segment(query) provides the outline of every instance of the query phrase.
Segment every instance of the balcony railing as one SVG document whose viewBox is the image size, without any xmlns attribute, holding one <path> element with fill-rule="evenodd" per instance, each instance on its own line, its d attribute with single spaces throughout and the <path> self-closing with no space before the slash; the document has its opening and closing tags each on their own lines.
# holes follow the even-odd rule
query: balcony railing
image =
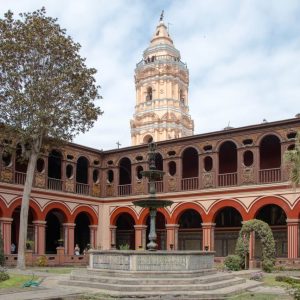
<svg viewBox="0 0 300 300">
<path fill-rule="evenodd" d="M 281 180 L 281 168 L 274 168 L 272 169 L 267 169 L 259 170 L 259 182 L 262 183 L 269 183 L 280 182 Z"/>
<path fill-rule="evenodd" d="M 120 196 L 124 196 L 131 195 L 132 191 L 132 187 L 131 184 L 128 184 L 124 185 L 119 185 L 118 188 L 118 195 Z"/>
<path fill-rule="evenodd" d="M 79 194 L 85 195 L 89 195 L 89 185 L 87 184 L 80 183 L 76 183 L 76 193 Z"/>
<path fill-rule="evenodd" d="M 163 191 L 163 181 L 155 181 L 155 185 L 156 193 L 162 193 Z M 148 183 L 148 193 L 150 188 L 150 183 Z"/>
<path fill-rule="evenodd" d="M 220 187 L 229 186 L 233 186 L 237 185 L 237 172 L 233 173 L 229 173 L 221 174 L 218 175 L 218 186 Z"/>
<path fill-rule="evenodd" d="M 198 182 L 198 177 L 195 177 L 191 178 L 185 178 L 181 180 L 181 189 L 184 190 L 194 190 L 198 189 L 199 183 L 198 185 L 199 180 Z"/>
<path fill-rule="evenodd" d="M 63 181 L 59 179 L 52 178 L 48 178 L 48 189 L 53 190 L 55 190 L 62 191 Z"/>
<path fill-rule="evenodd" d="M 25 183 L 26 177 L 26 173 L 19 172 L 15 172 L 15 174 L 14 183 L 17 184 L 24 185 Z"/>
</svg>

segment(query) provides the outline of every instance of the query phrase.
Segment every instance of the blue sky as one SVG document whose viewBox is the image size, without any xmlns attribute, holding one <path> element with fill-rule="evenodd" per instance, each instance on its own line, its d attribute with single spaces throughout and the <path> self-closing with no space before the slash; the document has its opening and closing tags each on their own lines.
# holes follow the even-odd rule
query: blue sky
<svg viewBox="0 0 300 300">
<path fill-rule="evenodd" d="M 130 127 L 129 122 L 134 112 L 135 99 L 134 70 L 136 63 L 141 60 L 143 51 L 148 45 L 157 24 L 161 10 L 165 9 L 165 22 L 170 24 L 170 33 L 176 47 L 181 53 L 182 61 L 187 63 L 190 73 L 189 103 L 191 115 L 195 122 L 195 134 L 220 130 L 229 124 L 234 127 L 261 123 L 263 119 L 273 121 L 291 118 L 300 112 L 300 1 L 296 0 L 171 0 L 109 0 L 50 0 L 46 1 L 36 0 L 0 0 L 0 10 L 1 16 L 9 9 L 16 13 L 36 10 L 42 6 L 46 7 L 48 15 L 58 18 L 60 24 L 74 40 L 82 45 L 81 53 L 87 60 L 87 66 L 98 69 L 97 82 L 102 88 L 101 93 L 104 99 L 99 102 L 104 114 L 89 132 L 76 138 L 75 142 L 91 147 L 102 149 L 116 148 L 116 142 L 120 141 L 122 147 L 130 145 Z"/>
</svg>

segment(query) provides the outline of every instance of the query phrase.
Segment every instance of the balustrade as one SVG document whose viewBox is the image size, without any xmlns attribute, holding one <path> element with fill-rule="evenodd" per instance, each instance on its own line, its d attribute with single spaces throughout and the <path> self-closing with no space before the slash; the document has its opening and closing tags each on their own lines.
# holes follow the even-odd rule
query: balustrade
<svg viewBox="0 0 300 300">
<path fill-rule="evenodd" d="M 124 196 L 131 195 L 132 191 L 132 187 L 131 184 L 128 184 L 124 185 L 119 185 L 118 188 L 118 195 L 120 196 Z"/>
<path fill-rule="evenodd" d="M 25 183 L 26 177 L 26 173 L 19 172 L 15 172 L 15 176 L 14 180 L 15 178 L 14 183 L 17 184 L 24 185 Z"/>
<path fill-rule="evenodd" d="M 163 181 L 156 181 L 155 184 L 156 193 L 162 193 L 163 191 Z M 149 193 L 150 186 L 149 182 L 148 185 L 148 191 Z"/>
<path fill-rule="evenodd" d="M 237 185 L 237 172 L 233 173 L 229 173 L 221 174 L 218 175 L 218 186 L 220 187 L 229 186 L 233 186 Z"/>
<path fill-rule="evenodd" d="M 89 185 L 87 184 L 80 183 L 76 183 L 76 193 L 79 194 L 85 195 L 89 195 Z"/>
<path fill-rule="evenodd" d="M 190 178 L 185 178 L 181 180 L 181 189 L 184 190 L 194 190 L 198 189 L 199 183 L 198 185 L 199 180 L 198 182 L 198 177 L 194 177 Z"/>
<path fill-rule="evenodd" d="M 48 177 L 48 189 L 53 190 L 63 191 L 62 190 L 63 182 L 62 180 Z"/>
<path fill-rule="evenodd" d="M 273 168 L 271 169 L 267 169 L 259 170 L 259 182 L 262 183 L 267 183 L 280 182 L 281 180 L 281 168 Z"/>
</svg>

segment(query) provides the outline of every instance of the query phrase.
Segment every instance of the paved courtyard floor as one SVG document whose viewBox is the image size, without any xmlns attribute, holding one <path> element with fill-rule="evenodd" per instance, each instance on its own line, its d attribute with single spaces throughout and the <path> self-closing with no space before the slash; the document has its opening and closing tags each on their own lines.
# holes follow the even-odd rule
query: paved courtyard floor
<svg viewBox="0 0 300 300">
<path fill-rule="evenodd" d="M 46 299 L 78 299 L 83 298 L 79 295 L 85 295 L 89 294 L 91 295 L 99 293 L 99 290 L 90 288 L 82 287 L 73 287 L 59 285 L 58 282 L 69 277 L 69 274 L 58 274 L 51 272 L 40 271 L 36 269 L 29 269 L 22 271 L 14 269 L 9 270 L 10 273 L 28 275 L 34 274 L 38 277 L 44 279 L 39 287 L 33 288 L 0 289 L 0 299 L 7 300 L 33 300 L 37 299 L 41 300 Z M 255 294 L 260 293 L 268 294 L 273 295 L 282 295 L 283 297 L 288 296 L 287 290 L 283 287 L 271 286 L 267 286 L 263 285 L 250 290 L 254 295 L 253 299 L 255 299 Z M 235 272 L 235 276 L 248 276 L 255 271 L 252 270 L 250 270 Z M 300 272 L 290 272 L 287 274 L 292 275 L 299 276 Z"/>
</svg>

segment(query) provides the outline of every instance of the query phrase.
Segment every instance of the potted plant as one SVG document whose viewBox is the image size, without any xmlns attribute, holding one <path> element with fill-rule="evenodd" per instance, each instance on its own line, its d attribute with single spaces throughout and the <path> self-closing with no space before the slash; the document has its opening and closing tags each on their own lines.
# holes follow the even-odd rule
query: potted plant
<svg viewBox="0 0 300 300">
<path fill-rule="evenodd" d="M 27 240 L 26 243 L 26 250 L 33 250 L 34 246 L 34 241 L 30 240 Z"/>
</svg>

